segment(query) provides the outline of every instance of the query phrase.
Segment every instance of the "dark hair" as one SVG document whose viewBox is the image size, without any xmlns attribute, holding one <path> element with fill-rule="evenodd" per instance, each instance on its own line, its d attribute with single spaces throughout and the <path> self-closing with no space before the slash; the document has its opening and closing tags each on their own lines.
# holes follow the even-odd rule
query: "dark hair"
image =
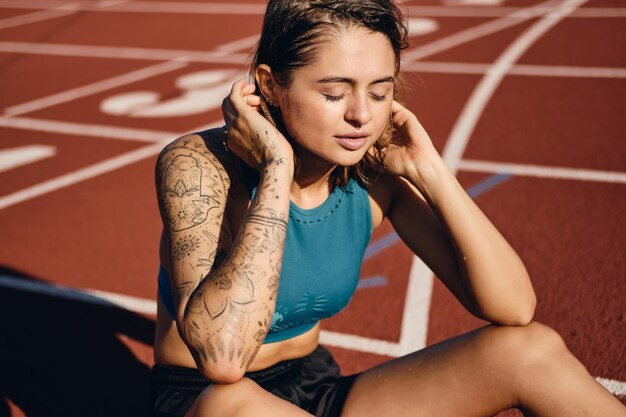
<svg viewBox="0 0 626 417">
<path fill-rule="evenodd" d="M 400 67 L 400 53 L 407 45 L 407 31 L 406 24 L 399 9 L 389 0 L 270 0 L 265 15 L 262 31 L 251 66 L 251 73 L 258 65 L 265 64 L 271 68 L 277 82 L 282 85 L 290 85 L 293 71 L 308 64 L 315 58 L 319 45 L 324 42 L 333 31 L 349 27 L 362 27 L 374 33 L 381 33 L 388 38 L 395 54 L 395 75 L 398 75 Z M 391 139 L 391 126 L 388 126 L 374 145 L 372 154 L 368 151 L 364 158 L 352 167 L 337 167 L 332 174 L 332 179 L 336 185 L 346 185 L 350 176 L 364 183 L 368 183 L 368 175 L 380 172 L 384 165 L 382 161 L 384 152 Z M 293 141 L 286 131 L 279 108 L 268 106 L 262 96 L 261 106 L 265 114 L 285 136 L 288 140 Z M 395 86 L 394 95 L 399 88 Z"/>
</svg>

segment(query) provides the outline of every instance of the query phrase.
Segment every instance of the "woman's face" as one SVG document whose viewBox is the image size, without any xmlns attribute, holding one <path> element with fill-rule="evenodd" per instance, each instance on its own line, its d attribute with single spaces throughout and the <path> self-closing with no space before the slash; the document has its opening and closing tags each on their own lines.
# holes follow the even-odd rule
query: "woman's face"
<svg viewBox="0 0 626 417">
<path fill-rule="evenodd" d="M 320 45 L 313 62 L 294 71 L 291 84 L 277 95 L 285 126 L 298 145 L 334 165 L 353 166 L 363 157 L 367 150 L 381 135 L 389 120 L 393 96 L 395 56 L 389 41 L 384 35 L 353 27 L 341 30 Z M 307 155 L 300 150 L 301 161 L 306 163 Z"/>
</svg>

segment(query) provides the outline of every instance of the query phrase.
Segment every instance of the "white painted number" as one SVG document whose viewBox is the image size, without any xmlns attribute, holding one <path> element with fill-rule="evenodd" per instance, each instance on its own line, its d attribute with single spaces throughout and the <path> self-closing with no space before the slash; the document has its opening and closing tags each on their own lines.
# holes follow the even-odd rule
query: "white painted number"
<svg viewBox="0 0 626 417">
<path fill-rule="evenodd" d="M 236 79 L 242 75 L 238 70 L 210 70 L 196 72 L 179 77 L 175 82 L 176 87 L 182 90 L 182 94 L 176 97 L 163 100 L 160 93 L 153 91 L 138 91 L 120 94 L 107 98 L 101 102 L 100 109 L 103 113 L 118 116 L 146 118 L 180 117 L 209 112 L 220 107 L 223 99 L 229 92 Z"/>
<path fill-rule="evenodd" d="M 447 5 L 474 6 L 500 6 L 506 0 L 449 0 L 445 2 Z"/>
<path fill-rule="evenodd" d="M 436 31 L 439 29 L 439 25 L 437 21 L 433 19 L 427 18 L 409 18 L 408 21 L 409 36 L 413 37 L 416 36 L 422 36 Z"/>
<path fill-rule="evenodd" d="M 56 154 L 56 147 L 45 145 L 29 145 L 15 148 L 3 149 L 0 150 L 0 172 L 6 171 L 21 166 L 33 163 L 43 159 L 51 157 Z"/>
</svg>

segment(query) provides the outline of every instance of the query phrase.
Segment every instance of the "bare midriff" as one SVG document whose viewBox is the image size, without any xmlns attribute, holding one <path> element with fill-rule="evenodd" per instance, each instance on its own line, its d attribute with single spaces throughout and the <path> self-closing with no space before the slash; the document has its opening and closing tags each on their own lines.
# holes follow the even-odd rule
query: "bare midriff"
<svg viewBox="0 0 626 417">
<path fill-rule="evenodd" d="M 189 350 L 180 337 L 174 320 L 167 314 L 161 304 L 157 318 L 157 326 L 154 344 L 154 355 L 156 364 L 194 368 L 198 368 Z M 262 345 L 255 358 L 247 371 L 251 372 L 265 369 L 281 361 L 303 357 L 315 350 L 319 341 L 319 323 L 314 327 L 305 333 L 290 339 Z"/>
</svg>

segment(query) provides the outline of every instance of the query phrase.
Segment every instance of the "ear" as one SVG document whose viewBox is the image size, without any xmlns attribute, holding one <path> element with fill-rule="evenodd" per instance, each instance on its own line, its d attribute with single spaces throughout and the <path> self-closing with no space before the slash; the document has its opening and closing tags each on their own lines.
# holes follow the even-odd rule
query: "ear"
<svg viewBox="0 0 626 417">
<path fill-rule="evenodd" d="M 265 64 L 260 64 L 255 70 L 255 79 L 260 91 L 259 91 L 263 98 L 269 103 L 276 103 L 278 94 L 277 93 L 278 83 L 276 83 L 272 70 L 269 66 Z"/>
</svg>

